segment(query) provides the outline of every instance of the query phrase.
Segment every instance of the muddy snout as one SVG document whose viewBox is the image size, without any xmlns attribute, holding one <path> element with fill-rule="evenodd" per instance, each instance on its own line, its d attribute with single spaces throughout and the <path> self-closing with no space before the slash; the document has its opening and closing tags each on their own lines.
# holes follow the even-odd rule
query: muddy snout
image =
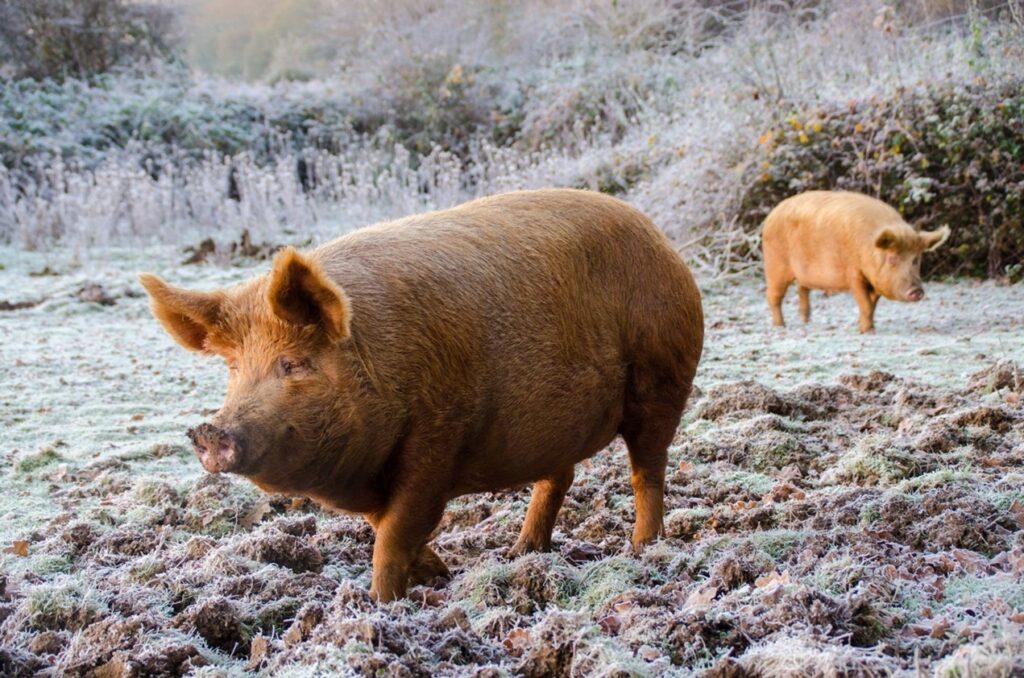
<svg viewBox="0 0 1024 678">
<path fill-rule="evenodd" d="M 923 300 L 925 296 L 925 292 L 921 286 L 914 287 L 908 292 L 907 297 L 908 301 L 917 302 Z"/>
<path fill-rule="evenodd" d="M 230 472 L 237 469 L 240 464 L 241 456 L 239 442 L 236 437 L 225 430 L 212 424 L 205 423 L 189 430 L 187 434 L 204 469 L 212 473 Z"/>
</svg>

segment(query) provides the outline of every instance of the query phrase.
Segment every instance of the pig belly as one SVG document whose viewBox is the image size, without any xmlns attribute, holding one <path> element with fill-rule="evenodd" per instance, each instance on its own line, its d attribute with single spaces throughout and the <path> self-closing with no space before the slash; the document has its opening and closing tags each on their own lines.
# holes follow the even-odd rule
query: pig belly
<svg viewBox="0 0 1024 678">
<path fill-rule="evenodd" d="M 624 402 L 624 380 L 617 380 L 596 389 L 591 384 L 569 392 L 563 391 L 544 398 L 528 411 L 496 413 L 488 417 L 488 426 L 476 439 L 469 441 L 452 496 L 474 492 L 498 490 L 521 485 L 558 474 L 596 453 L 608 445 L 617 434 L 622 422 Z"/>
<path fill-rule="evenodd" d="M 812 289 L 831 291 L 842 291 L 848 289 L 847 265 L 843 263 L 840 257 L 831 254 L 819 259 L 798 259 L 791 264 L 795 279 L 799 285 Z"/>
</svg>

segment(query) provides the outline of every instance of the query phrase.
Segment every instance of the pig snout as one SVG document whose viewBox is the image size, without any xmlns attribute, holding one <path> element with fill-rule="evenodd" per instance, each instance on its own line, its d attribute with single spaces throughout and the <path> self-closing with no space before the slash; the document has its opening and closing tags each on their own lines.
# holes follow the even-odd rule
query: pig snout
<svg viewBox="0 0 1024 678">
<path fill-rule="evenodd" d="M 236 469 L 239 465 L 241 458 L 239 440 L 227 431 L 212 424 L 206 423 L 189 430 L 187 435 L 193 444 L 196 453 L 205 470 L 212 473 L 230 472 Z"/>
<path fill-rule="evenodd" d="M 909 291 L 907 295 L 907 299 L 912 302 L 916 302 L 920 301 L 925 298 L 925 293 L 922 287 L 916 286 Z"/>
</svg>

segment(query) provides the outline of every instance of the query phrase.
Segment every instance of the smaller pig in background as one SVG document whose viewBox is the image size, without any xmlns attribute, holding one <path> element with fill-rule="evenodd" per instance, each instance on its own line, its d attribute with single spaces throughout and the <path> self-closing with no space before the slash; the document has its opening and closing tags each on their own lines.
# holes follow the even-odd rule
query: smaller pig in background
<svg viewBox="0 0 1024 678">
<path fill-rule="evenodd" d="M 762 243 L 768 301 L 775 326 L 783 326 L 782 301 L 791 283 L 797 282 L 801 316 L 804 322 L 810 321 L 810 289 L 818 289 L 826 292 L 851 291 L 860 309 L 859 326 L 862 333 L 874 331 L 874 311 L 880 297 L 899 301 L 918 302 L 925 296 L 920 275 L 921 253 L 937 249 L 947 238 L 950 230 L 945 226 L 934 231 L 917 231 L 905 221 L 895 209 L 877 199 L 859 193 L 838 191 L 810 191 L 786 199 L 773 209 L 763 224 Z"/>
<path fill-rule="evenodd" d="M 271 271 L 234 287 L 210 291 L 176 289 L 150 273 L 140 276 L 158 320 L 185 349 L 222 357 L 230 371 L 224 405 L 212 420 L 188 432 L 205 470 L 241 474 L 266 491 L 309 497 L 332 509 L 362 513 L 376 532 L 370 593 L 381 602 L 404 597 L 410 581 L 421 583 L 445 576 L 449 570 L 428 543 L 450 500 L 460 496 L 534 483 L 523 527 L 510 555 L 550 550 L 556 517 L 573 480 L 575 465 L 599 452 L 620 434 L 626 443 L 636 508 L 632 544 L 638 552 L 662 534 L 666 466 L 702 351 L 704 324 L 700 292 L 688 268 L 662 232 L 645 215 L 622 201 L 590 191 L 552 189 L 509 193 L 354 231 L 303 254 L 289 247 L 277 255 Z"/>
</svg>

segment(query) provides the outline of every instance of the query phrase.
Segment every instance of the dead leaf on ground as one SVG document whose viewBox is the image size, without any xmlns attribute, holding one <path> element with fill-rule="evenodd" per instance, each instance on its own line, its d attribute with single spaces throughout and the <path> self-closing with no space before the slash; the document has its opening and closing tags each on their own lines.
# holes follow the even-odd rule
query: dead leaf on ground
<svg viewBox="0 0 1024 678">
<path fill-rule="evenodd" d="M 709 605 L 714 599 L 718 591 L 718 587 L 713 585 L 703 585 L 690 593 L 685 602 L 685 607 L 697 607 Z"/>
<path fill-rule="evenodd" d="M 239 524 L 243 529 L 249 529 L 262 520 L 265 515 L 271 511 L 271 506 L 268 498 L 261 498 L 261 500 L 240 519 Z"/>
<path fill-rule="evenodd" d="M 774 486 L 770 492 L 763 497 L 762 501 L 766 503 L 775 502 L 784 502 L 791 499 L 798 501 L 802 500 L 806 498 L 806 493 L 789 482 L 783 482 Z"/>
<path fill-rule="evenodd" d="M 5 548 L 3 552 L 12 554 L 26 558 L 29 554 L 29 541 L 25 540 L 15 540 L 11 546 Z"/>
<path fill-rule="evenodd" d="M 245 668 L 249 671 L 254 671 L 262 666 L 269 656 L 270 650 L 270 643 L 268 638 L 262 634 L 254 637 L 251 642 L 250 651 L 250 658 Z"/>
<path fill-rule="evenodd" d="M 951 626 L 951 624 L 947 619 L 943 618 L 934 622 L 929 633 L 930 637 L 937 639 L 944 637 Z"/>
<path fill-rule="evenodd" d="M 661 652 L 652 646 L 648 645 L 644 645 L 639 648 L 637 653 L 639 657 L 648 662 L 653 662 L 661 657 Z"/>
<path fill-rule="evenodd" d="M 617 635 L 622 625 L 621 619 L 616 614 L 610 614 L 602 617 L 598 620 L 598 624 L 604 633 L 611 635 Z"/>
<path fill-rule="evenodd" d="M 930 598 L 935 601 L 943 601 L 945 598 L 945 578 L 938 575 L 924 578 L 920 580 L 924 588 L 929 594 Z"/>
<path fill-rule="evenodd" d="M 1012 517 L 1014 521 L 1020 529 L 1024 529 L 1024 503 L 1017 499 L 1015 499 L 1008 508 L 1008 512 Z"/>
<path fill-rule="evenodd" d="M 510 653 L 517 656 L 530 646 L 530 629 L 517 628 L 511 630 L 502 643 Z"/>
<path fill-rule="evenodd" d="M 963 569 L 970 573 L 974 574 L 988 570 L 989 561 L 986 557 L 979 553 L 965 549 L 957 548 L 953 548 L 951 552 L 953 556 L 959 563 Z"/>
<path fill-rule="evenodd" d="M 906 636 L 921 637 L 931 635 L 932 627 L 920 624 L 907 624 L 902 631 L 902 635 Z"/>
<path fill-rule="evenodd" d="M 440 591 L 426 587 L 418 587 L 409 592 L 409 598 L 419 603 L 424 607 L 438 607 L 444 605 L 447 601 L 447 595 L 444 591 Z"/>
<path fill-rule="evenodd" d="M 777 572 L 772 572 L 766 575 L 756 578 L 755 582 L 756 588 L 765 588 L 774 584 L 779 584 L 786 585 L 791 583 L 790 571 L 786 570 L 781 573 Z"/>
</svg>

